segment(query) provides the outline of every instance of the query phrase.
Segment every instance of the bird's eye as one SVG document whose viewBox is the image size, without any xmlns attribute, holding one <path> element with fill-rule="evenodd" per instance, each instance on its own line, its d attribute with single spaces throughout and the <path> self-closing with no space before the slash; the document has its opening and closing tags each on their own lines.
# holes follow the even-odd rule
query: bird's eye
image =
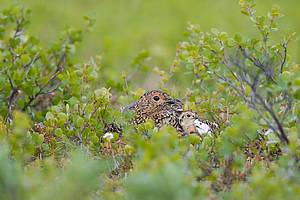
<svg viewBox="0 0 300 200">
<path fill-rule="evenodd" d="M 189 114 L 186 116 L 189 118 L 192 116 Z"/>
<path fill-rule="evenodd" d="M 156 101 L 159 101 L 160 99 L 160 97 L 159 96 L 155 96 L 152 98 Z"/>
</svg>

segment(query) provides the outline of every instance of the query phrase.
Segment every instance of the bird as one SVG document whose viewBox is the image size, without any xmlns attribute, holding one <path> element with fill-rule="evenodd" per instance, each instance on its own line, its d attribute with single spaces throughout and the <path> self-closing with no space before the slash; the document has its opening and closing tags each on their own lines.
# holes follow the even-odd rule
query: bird
<svg viewBox="0 0 300 200">
<path fill-rule="evenodd" d="M 180 126 L 181 126 L 183 131 L 182 133 L 183 137 L 184 135 L 195 134 L 201 137 L 203 137 L 208 134 L 208 135 L 212 136 L 212 135 L 219 127 L 219 125 L 217 123 L 206 120 L 201 120 L 199 116 L 195 112 L 191 111 L 183 111 L 178 118 Z"/>
<path fill-rule="evenodd" d="M 173 126 L 176 130 L 181 131 L 181 126 L 179 125 L 178 118 L 180 114 L 183 110 L 183 104 L 181 100 L 174 98 L 170 96 L 166 93 L 162 91 L 158 90 L 153 90 L 146 92 L 136 101 L 122 108 L 123 112 L 130 110 L 135 113 L 135 117 L 133 120 L 133 124 L 137 125 L 143 123 L 147 120 L 152 120 L 157 128 L 161 128 L 162 126 L 167 124 Z"/>
</svg>

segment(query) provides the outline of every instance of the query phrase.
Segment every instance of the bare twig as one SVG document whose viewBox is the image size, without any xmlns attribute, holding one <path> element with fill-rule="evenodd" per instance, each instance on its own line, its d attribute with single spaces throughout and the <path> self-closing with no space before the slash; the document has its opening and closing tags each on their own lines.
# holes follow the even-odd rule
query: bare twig
<svg viewBox="0 0 300 200">
<path fill-rule="evenodd" d="M 40 56 L 39 52 L 35 54 L 34 58 L 29 61 L 29 63 L 28 63 L 23 66 L 24 68 L 28 68 L 37 61 L 40 57 Z"/>
<path fill-rule="evenodd" d="M 24 18 L 20 18 L 22 19 L 17 19 L 16 22 L 16 29 L 14 33 L 13 38 L 15 38 L 19 36 L 22 31 L 21 26 L 21 25 L 23 22 Z"/>
<path fill-rule="evenodd" d="M 283 57 L 280 68 L 280 73 L 284 72 L 283 71 L 284 66 L 286 62 L 287 54 L 287 43 L 282 43 L 283 51 Z"/>
<path fill-rule="evenodd" d="M 287 104 L 285 108 L 285 110 L 283 114 L 282 120 L 283 122 L 286 118 L 288 113 L 292 108 L 292 102 L 293 102 L 292 98 L 286 97 L 287 99 Z"/>
<path fill-rule="evenodd" d="M 7 71 L 6 74 L 6 75 L 9 81 L 11 87 L 11 91 L 10 95 L 8 99 L 8 111 L 5 119 L 5 123 L 7 123 L 11 120 L 12 114 L 12 109 L 17 99 L 19 93 L 20 93 L 19 89 L 15 86 L 14 85 L 14 84 L 9 74 L 8 73 Z"/>
<path fill-rule="evenodd" d="M 82 111 L 81 116 L 84 117 L 86 109 L 88 104 L 90 103 L 91 99 L 89 99 L 86 103 Z"/>
<path fill-rule="evenodd" d="M 261 62 L 261 61 L 254 57 L 250 55 L 245 51 L 247 50 L 242 47 L 240 45 L 239 48 L 245 58 L 251 61 L 254 65 L 260 69 L 265 72 L 264 66 L 265 67 Z"/>
</svg>

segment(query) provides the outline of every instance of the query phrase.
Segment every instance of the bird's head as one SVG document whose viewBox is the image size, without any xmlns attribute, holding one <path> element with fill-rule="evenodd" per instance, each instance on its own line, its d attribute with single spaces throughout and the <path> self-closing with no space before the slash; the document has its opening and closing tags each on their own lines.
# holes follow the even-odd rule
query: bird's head
<svg viewBox="0 0 300 200">
<path fill-rule="evenodd" d="M 159 90 L 153 90 L 148 92 L 147 92 L 141 96 L 138 100 L 128 105 L 123 108 L 123 111 L 130 110 L 137 112 L 152 113 L 153 111 L 157 111 L 157 109 L 171 109 L 175 111 L 182 111 L 183 103 L 178 99 L 173 98 L 171 97 L 167 94 L 166 93 Z"/>
<path fill-rule="evenodd" d="M 193 120 L 193 121 L 197 118 L 197 114 L 195 112 L 189 111 L 185 111 L 181 113 L 179 117 L 179 120 L 180 124 Z"/>
</svg>

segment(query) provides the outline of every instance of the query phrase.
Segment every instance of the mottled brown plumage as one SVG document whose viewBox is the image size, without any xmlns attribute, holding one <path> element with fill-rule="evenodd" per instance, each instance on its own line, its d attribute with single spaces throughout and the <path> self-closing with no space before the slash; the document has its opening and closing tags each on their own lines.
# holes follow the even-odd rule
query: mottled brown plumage
<svg viewBox="0 0 300 200">
<path fill-rule="evenodd" d="M 157 90 L 153 90 L 146 93 L 140 97 L 140 99 L 126 106 L 125 106 L 123 110 L 131 110 L 135 113 L 134 124 L 140 124 L 144 122 L 148 119 L 153 120 L 157 128 L 159 128 L 165 124 L 168 124 L 174 127 L 178 130 L 180 129 L 180 125 L 178 123 L 178 118 L 182 109 L 183 105 L 181 101 L 177 99 L 171 97 L 167 94 L 161 91 Z"/>
</svg>

